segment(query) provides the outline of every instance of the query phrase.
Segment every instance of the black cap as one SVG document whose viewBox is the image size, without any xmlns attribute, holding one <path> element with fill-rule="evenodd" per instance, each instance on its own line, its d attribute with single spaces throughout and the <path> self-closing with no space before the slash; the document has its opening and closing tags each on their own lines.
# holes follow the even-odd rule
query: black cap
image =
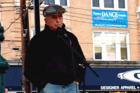
<svg viewBox="0 0 140 93">
<path fill-rule="evenodd" d="M 43 15 L 44 17 L 55 14 L 62 14 L 66 12 L 65 8 L 61 7 L 63 6 L 57 5 L 48 5 L 50 6 L 46 6 L 43 11 Z"/>
</svg>

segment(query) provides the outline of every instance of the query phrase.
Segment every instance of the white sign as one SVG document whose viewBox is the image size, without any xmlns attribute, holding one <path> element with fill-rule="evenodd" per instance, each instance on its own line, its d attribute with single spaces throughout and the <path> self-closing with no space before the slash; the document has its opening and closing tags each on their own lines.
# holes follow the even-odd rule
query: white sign
<svg viewBox="0 0 140 93">
<path fill-rule="evenodd" d="M 130 70 L 132 71 L 121 72 L 123 73 L 118 73 L 117 76 L 118 78 L 130 81 L 140 83 L 140 70 Z"/>
</svg>

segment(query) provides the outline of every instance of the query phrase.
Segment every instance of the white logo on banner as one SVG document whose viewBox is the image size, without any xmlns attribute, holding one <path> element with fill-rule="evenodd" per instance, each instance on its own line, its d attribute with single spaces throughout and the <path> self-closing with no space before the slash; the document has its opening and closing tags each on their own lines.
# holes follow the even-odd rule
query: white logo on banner
<svg viewBox="0 0 140 93">
<path fill-rule="evenodd" d="M 118 73 L 117 76 L 118 78 L 126 80 L 135 82 L 140 83 L 140 70 L 130 70 L 132 71 L 121 72 L 123 73 Z"/>
</svg>

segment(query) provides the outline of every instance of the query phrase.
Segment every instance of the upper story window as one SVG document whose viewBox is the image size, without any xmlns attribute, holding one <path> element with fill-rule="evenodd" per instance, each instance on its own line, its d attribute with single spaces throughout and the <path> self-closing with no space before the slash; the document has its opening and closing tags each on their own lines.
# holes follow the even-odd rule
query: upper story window
<svg viewBox="0 0 140 93">
<path fill-rule="evenodd" d="M 60 5 L 68 6 L 67 5 L 67 0 L 60 0 Z"/>
<path fill-rule="evenodd" d="M 95 9 L 104 9 L 109 10 L 107 9 L 114 10 L 127 10 L 127 0 L 92 0 L 92 8 Z"/>
<path fill-rule="evenodd" d="M 100 7 L 99 4 L 99 0 L 93 0 L 92 4 L 93 4 L 94 7 Z"/>
<path fill-rule="evenodd" d="M 50 4 L 55 4 L 55 0 L 45 0 L 45 4 L 49 5 Z"/>
<path fill-rule="evenodd" d="M 68 0 L 45 0 L 44 4 L 45 3 L 47 5 L 52 4 L 56 4 L 64 6 L 68 6 Z"/>
<path fill-rule="evenodd" d="M 118 7 L 121 8 L 125 8 L 125 0 L 119 0 L 118 3 Z"/>
<path fill-rule="evenodd" d="M 105 2 L 104 3 L 104 7 L 107 8 L 114 8 L 114 0 L 104 0 Z"/>
</svg>

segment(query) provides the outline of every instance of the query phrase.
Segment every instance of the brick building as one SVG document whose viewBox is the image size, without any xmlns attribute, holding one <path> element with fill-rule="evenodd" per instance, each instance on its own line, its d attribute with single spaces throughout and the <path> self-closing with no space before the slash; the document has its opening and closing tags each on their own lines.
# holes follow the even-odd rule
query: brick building
<svg viewBox="0 0 140 93">
<path fill-rule="evenodd" d="M 140 33 L 140 0 L 45 0 L 40 6 L 40 26 L 42 30 L 44 26 L 44 19 L 42 15 L 42 10 L 45 5 L 56 3 L 54 4 L 59 4 L 66 8 L 67 12 L 64 15 L 64 23 L 66 24 L 66 28 L 77 36 L 79 41 L 87 60 L 93 62 L 103 61 L 101 62 L 110 61 L 115 61 L 121 63 L 126 63 L 126 61 L 132 62 L 139 61 L 140 59 L 140 37 L 139 39 Z M 0 21 L 5 30 L 5 39 L 1 44 L 1 55 L 11 63 L 17 63 L 21 62 L 22 56 L 22 36 L 25 34 L 21 34 L 22 32 L 21 20 L 20 11 L 20 1 L 23 1 L 21 0 L 1 0 L 0 3 Z M 34 9 L 30 9 L 34 5 L 32 1 L 32 0 L 27 0 L 26 4 L 28 12 L 29 12 L 29 20 L 25 21 L 29 21 L 29 25 L 30 37 L 32 37 L 35 33 L 35 17 Z M 99 64 L 98 64 L 94 66 L 99 66 Z M 110 64 L 106 64 L 107 67 Z M 136 64 L 137 68 L 139 65 Z M 114 73 L 113 70 L 112 73 Z"/>
<path fill-rule="evenodd" d="M 50 3 L 54 3 L 62 5 L 66 8 L 67 12 L 64 15 L 64 22 L 66 25 L 67 29 L 75 34 L 78 38 L 85 55 L 87 60 L 93 61 L 139 61 L 140 59 L 140 38 L 139 40 L 140 31 L 139 33 L 140 25 L 138 12 L 138 6 L 140 6 L 140 0 L 61 0 L 56 0 L 48 1 L 50 0 L 46 0 L 41 4 L 40 9 L 40 19 L 41 29 L 43 29 L 44 25 L 44 19 L 42 15 L 42 10 L 44 6 Z M 4 34 L 5 34 L 5 41 L 1 43 L 2 47 L 2 55 L 8 60 L 15 60 L 19 61 L 22 57 L 21 47 L 22 43 L 21 34 L 20 10 L 20 0 L 3 0 L 1 1 L 0 2 L 0 21 L 6 30 Z M 28 9 L 29 13 L 29 28 L 31 37 L 33 36 L 35 27 L 34 26 L 34 9 Z M 29 1 L 27 3 L 27 9 L 29 5 L 29 3 L 34 6 L 34 4 Z"/>
</svg>

